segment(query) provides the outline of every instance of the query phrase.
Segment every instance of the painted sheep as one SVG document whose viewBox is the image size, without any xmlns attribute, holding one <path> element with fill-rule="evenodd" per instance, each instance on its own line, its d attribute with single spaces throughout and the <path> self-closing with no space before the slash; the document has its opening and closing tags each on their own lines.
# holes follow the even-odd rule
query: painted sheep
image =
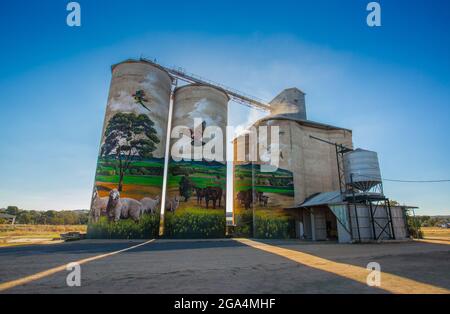
<svg viewBox="0 0 450 314">
<path fill-rule="evenodd" d="M 98 194 L 97 188 L 95 188 L 93 195 L 91 209 L 91 216 L 94 222 L 98 222 L 99 218 L 103 215 L 106 215 L 107 211 L 107 206 L 109 198 L 107 197 L 100 197 Z"/>
<path fill-rule="evenodd" d="M 132 218 L 135 222 L 139 221 L 142 211 L 142 206 L 141 202 L 130 198 L 121 198 L 118 189 L 114 189 L 110 191 L 107 209 L 108 217 L 116 222 L 122 219 Z"/>
<path fill-rule="evenodd" d="M 160 204 L 160 199 L 159 195 L 154 199 L 147 197 L 144 198 L 140 201 L 142 205 L 142 213 L 156 213 L 158 205 Z"/>
<path fill-rule="evenodd" d="M 165 210 L 166 212 L 170 212 L 174 213 L 178 208 L 180 203 L 180 199 L 177 197 L 175 197 L 171 200 L 166 200 L 165 206 Z"/>
</svg>

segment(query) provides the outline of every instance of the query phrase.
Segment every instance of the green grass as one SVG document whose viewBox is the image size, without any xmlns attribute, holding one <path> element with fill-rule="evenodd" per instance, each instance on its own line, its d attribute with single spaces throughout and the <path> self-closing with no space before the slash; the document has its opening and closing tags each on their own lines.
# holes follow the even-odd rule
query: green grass
<svg viewBox="0 0 450 314">
<path fill-rule="evenodd" d="M 137 162 L 132 162 L 131 165 L 133 167 L 153 167 L 151 168 L 163 167 L 164 165 L 163 161 L 159 162 L 143 161 L 135 161 Z"/>
<path fill-rule="evenodd" d="M 138 175 L 140 176 L 125 175 L 123 181 L 124 184 L 129 184 L 149 186 L 162 186 L 163 178 L 162 176 L 150 176 Z M 113 183 L 118 183 L 119 181 L 119 176 L 115 175 L 113 176 L 109 176 L 97 175 L 96 177 L 96 181 L 102 182 Z"/>
<path fill-rule="evenodd" d="M 257 210 L 255 217 L 256 234 L 256 238 L 267 239 L 284 239 L 295 238 L 295 218 L 288 216 L 279 216 L 267 215 L 267 213 L 259 213 Z"/>
<path fill-rule="evenodd" d="M 160 219 L 159 214 L 152 214 L 150 215 L 144 215 L 138 223 L 137 223 L 130 219 L 122 220 L 115 222 L 108 221 L 107 217 L 101 217 L 98 223 L 89 223 L 87 231 L 87 237 L 90 239 L 148 239 L 157 238 L 159 231 L 159 221 Z"/>
<path fill-rule="evenodd" d="M 203 188 L 211 186 L 217 186 L 217 184 L 215 184 L 211 183 L 215 181 L 214 177 L 197 177 L 194 175 L 191 176 L 189 176 L 189 180 L 193 183 L 194 186 L 198 187 Z M 178 187 L 182 176 L 169 176 L 168 182 L 168 186 L 173 188 L 174 187 Z M 224 187 L 226 186 L 226 180 L 224 179 L 219 181 L 222 182 L 221 186 Z"/>
<path fill-rule="evenodd" d="M 259 180 L 268 180 L 266 179 L 283 180 L 278 182 L 281 186 L 275 185 L 271 186 L 267 185 L 257 185 L 256 190 L 259 192 L 274 193 L 280 194 L 288 196 L 294 196 L 294 189 L 292 186 L 288 186 L 286 181 L 293 180 L 293 175 L 288 171 L 283 169 L 279 169 L 275 172 L 271 173 L 263 173 L 255 170 L 255 179 L 256 185 L 260 182 Z M 252 185 L 252 171 L 245 167 L 236 166 L 234 171 L 235 183 L 235 189 L 237 192 L 244 191 L 251 189 Z"/>
<path fill-rule="evenodd" d="M 256 238 L 265 239 L 284 239 L 295 238 L 295 219 L 288 215 L 281 213 L 272 213 L 260 210 L 256 210 L 255 216 Z M 253 216 L 251 211 L 247 211 L 235 215 L 236 226 L 233 231 L 233 237 L 253 237 Z"/>
<path fill-rule="evenodd" d="M 165 237 L 170 238 L 223 238 L 225 235 L 225 226 L 226 224 L 225 211 L 221 210 L 190 210 L 189 212 L 184 211 L 173 214 L 174 213 L 167 213 L 165 219 Z"/>
<path fill-rule="evenodd" d="M 187 173 L 190 181 L 197 187 L 203 188 L 211 186 L 218 186 L 218 184 L 214 184 L 213 182 L 217 181 L 217 176 L 220 176 L 220 186 L 224 188 L 226 185 L 226 166 L 213 166 L 206 164 L 203 165 L 192 162 L 181 162 L 177 163 L 175 162 L 171 162 L 169 171 L 169 175 L 168 184 L 169 188 L 174 188 L 178 187 L 181 179 L 185 175 L 182 173 Z M 176 167 L 181 174 L 173 175 L 172 176 L 171 172 Z"/>
<path fill-rule="evenodd" d="M 158 176 L 162 175 L 164 165 L 162 160 L 160 161 L 133 161 L 130 165 L 125 174 L 127 176 L 141 176 L 139 175 L 148 176 Z M 116 160 L 111 160 L 99 159 L 97 166 L 97 176 L 113 176 L 118 174 L 118 168 L 119 162 Z"/>
<path fill-rule="evenodd" d="M 295 193 L 294 189 L 290 187 L 284 187 L 264 186 L 257 186 L 255 190 L 259 192 L 270 193 L 274 193 L 292 197 L 296 194 Z M 243 186 L 237 185 L 235 185 L 235 190 L 236 192 L 245 191 L 251 189 L 251 186 L 241 185 Z"/>
<path fill-rule="evenodd" d="M 55 239 L 59 239 L 61 233 L 72 232 L 76 231 L 86 233 L 86 225 L 13 225 L 0 225 L 0 247 L 26 245 L 40 243 L 44 240 L 49 241 Z"/>
<path fill-rule="evenodd" d="M 275 187 L 261 186 L 257 186 L 256 189 L 256 191 L 260 192 L 271 193 L 275 193 L 293 197 L 294 195 L 294 189 L 290 187 Z"/>
<path fill-rule="evenodd" d="M 194 214 L 202 215 L 206 213 L 209 214 L 218 214 L 223 215 L 225 211 L 225 209 L 213 209 L 209 208 L 209 209 L 194 207 L 185 207 L 182 209 L 175 213 L 175 215 L 178 215 L 182 213 L 187 212 Z"/>
</svg>

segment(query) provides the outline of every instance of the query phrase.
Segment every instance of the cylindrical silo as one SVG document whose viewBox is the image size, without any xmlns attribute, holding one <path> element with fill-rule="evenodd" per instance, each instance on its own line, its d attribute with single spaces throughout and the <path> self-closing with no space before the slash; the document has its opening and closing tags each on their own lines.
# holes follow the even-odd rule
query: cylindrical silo
<svg viewBox="0 0 450 314">
<path fill-rule="evenodd" d="M 177 88 L 174 93 L 172 124 L 171 157 L 169 164 L 166 208 L 165 215 L 165 235 L 170 237 L 219 237 L 225 235 L 226 187 L 226 136 L 228 95 L 220 89 L 207 85 L 193 84 Z M 191 150 L 191 155 L 185 152 L 188 145 Z M 185 134 L 184 146 L 179 144 Z M 194 156 L 194 152 L 201 153 Z M 184 153 L 182 157 L 179 152 Z"/>
<path fill-rule="evenodd" d="M 132 218 L 152 228 L 154 224 L 155 230 L 145 230 L 145 235 L 133 234 L 132 237 L 147 237 L 153 234 L 158 234 L 159 211 L 163 180 L 163 175 L 168 116 L 172 82 L 172 78 L 163 68 L 142 60 L 128 60 L 112 66 L 112 78 L 103 128 L 95 180 L 95 185 L 91 207 L 91 234 L 97 234 L 102 232 L 96 221 L 108 219 L 117 223 L 121 220 Z M 109 200 L 115 189 L 117 192 L 115 198 L 119 197 L 119 205 Z M 144 215 L 137 215 L 139 208 Z M 152 219 L 152 223 L 146 223 L 148 219 Z M 110 233 L 111 238 L 117 236 Z M 146 217 L 153 214 L 152 218 Z M 123 209 L 121 214 L 119 208 Z"/>
</svg>

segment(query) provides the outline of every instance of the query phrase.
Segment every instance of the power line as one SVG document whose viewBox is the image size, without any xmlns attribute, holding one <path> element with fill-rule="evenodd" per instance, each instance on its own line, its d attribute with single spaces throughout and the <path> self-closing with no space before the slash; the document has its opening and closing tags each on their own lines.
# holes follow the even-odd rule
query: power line
<svg viewBox="0 0 450 314">
<path fill-rule="evenodd" d="M 392 179 L 383 178 L 380 180 L 385 181 L 393 182 L 412 183 L 437 183 L 450 182 L 450 179 L 446 179 L 430 180 L 410 180 Z M 373 177 L 360 174 L 356 174 L 357 176 L 369 178 L 373 178 Z"/>
<path fill-rule="evenodd" d="M 384 178 L 381 180 L 386 181 L 394 182 L 411 183 L 435 183 L 450 182 L 450 179 L 436 180 L 406 180 L 390 179 L 386 179 Z"/>
</svg>

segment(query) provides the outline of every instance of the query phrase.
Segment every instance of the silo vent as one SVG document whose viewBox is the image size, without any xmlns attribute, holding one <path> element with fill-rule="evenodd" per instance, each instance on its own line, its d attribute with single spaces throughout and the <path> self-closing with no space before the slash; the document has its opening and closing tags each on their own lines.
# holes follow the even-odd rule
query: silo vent
<svg viewBox="0 0 450 314">
<path fill-rule="evenodd" d="M 307 119 L 306 111 L 305 98 L 305 94 L 300 90 L 296 88 L 290 88 L 283 91 L 270 102 L 271 112 L 272 115 L 284 115 L 288 114 L 294 118 L 305 120 Z"/>
</svg>

